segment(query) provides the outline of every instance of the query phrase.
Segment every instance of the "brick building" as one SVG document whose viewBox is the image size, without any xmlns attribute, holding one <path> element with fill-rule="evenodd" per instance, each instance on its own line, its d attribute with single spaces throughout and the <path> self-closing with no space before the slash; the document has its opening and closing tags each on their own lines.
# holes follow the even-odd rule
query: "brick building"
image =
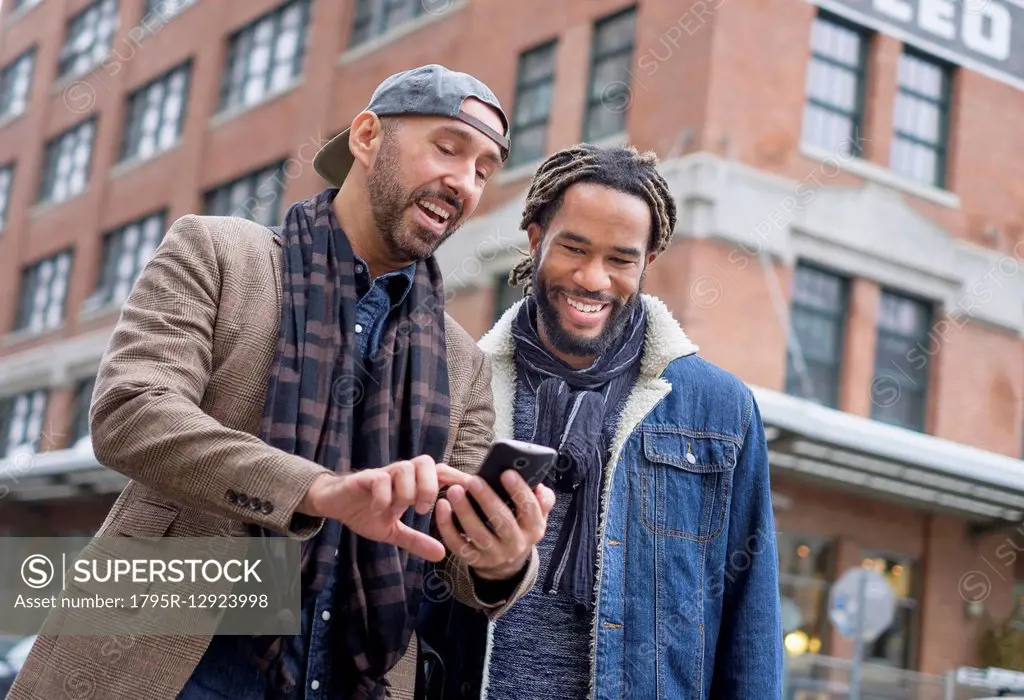
<svg viewBox="0 0 1024 700">
<path fill-rule="evenodd" d="M 582 140 L 657 150 L 681 210 L 676 241 L 647 274 L 646 291 L 664 298 L 706 356 L 754 387 L 770 441 L 789 647 L 797 676 L 803 659 L 850 656 L 852 645 L 827 618 L 828 587 L 846 568 L 864 563 L 885 575 L 897 599 L 895 622 L 864 653 L 880 667 L 936 674 L 957 666 L 986 664 L 977 642 L 986 626 L 1016 614 L 1018 523 L 1024 516 L 1024 367 L 1021 334 L 1024 324 L 1024 74 L 1024 4 L 1016 0 L 698 0 L 691 5 L 658 0 L 520 0 L 514 3 L 454 0 L 7 0 L 0 15 L 0 458 L 0 531 L 28 534 L 88 531 L 98 525 L 124 480 L 96 465 L 87 438 L 91 380 L 124 297 L 170 222 L 187 212 L 236 213 L 274 223 L 287 205 L 323 186 L 310 165 L 317 146 L 349 124 L 381 77 L 429 61 L 473 72 L 493 87 L 515 121 L 511 162 L 491 186 L 476 216 L 439 253 L 455 295 L 448 308 L 478 338 L 517 295 L 500 281 L 517 259 L 519 213 L 531 173 L 544 154 Z"/>
</svg>

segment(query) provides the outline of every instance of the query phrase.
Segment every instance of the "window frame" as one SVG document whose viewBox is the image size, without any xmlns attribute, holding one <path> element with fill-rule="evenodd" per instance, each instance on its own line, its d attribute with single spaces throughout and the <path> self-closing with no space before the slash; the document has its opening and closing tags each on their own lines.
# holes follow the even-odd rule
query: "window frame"
<svg viewBox="0 0 1024 700">
<path fill-rule="evenodd" d="M 956 70 L 955 66 L 932 55 L 905 44 L 900 55 L 900 62 L 905 55 L 924 63 L 930 64 L 939 70 L 942 80 L 941 95 L 938 102 L 934 97 L 916 91 L 904 85 L 899 77 L 899 64 L 897 68 L 896 90 L 893 106 L 894 113 L 892 138 L 890 148 L 889 168 L 902 176 L 924 184 L 943 189 L 947 186 L 950 131 L 953 86 Z M 933 144 L 900 130 L 896 124 L 895 113 L 901 95 L 906 95 L 916 100 L 924 101 L 937 107 L 939 113 L 938 142 Z M 893 150 L 898 141 L 907 142 L 916 146 L 927 148 L 936 154 L 936 168 L 933 179 L 929 181 L 920 180 L 904 170 L 893 168 Z"/>
<path fill-rule="evenodd" d="M 15 394 L 0 397 L 0 459 L 10 458 L 13 449 L 17 448 L 30 447 L 32 453 L 36 453 L 38 445 L 42 438 L 43 428 L 51 397 L 49 387 L 36 387 Z M 39 434 L 27 442 L 12 443 L 10 437 L 12 427 L 11 422 L 15 404 L 18 400 L 23 398 L 33 403 L 40 395 L 42 405 L 41 416 L 39 416 Z M 31 424 L 26 424 L 26 432 L 31 432 Z M 33 416 L 30 412 L 29 417 Z"/>
<path fill-rule="evenodd" d="M 93 115 L 73 125 L 46 141 L 43 147 L 43 160 L 36 199 L 38 204 L 42 205 L 51 204 L 59 204 L 70 200 L 86 191 L 89 185 L 93 163 L 98 125 L 98 117 Z M 84 174 L 82 189 L 74 192 L 69 191 L 66 197 L 56 200 L 53 195 L 55 171 L 60 159 L 60 153 L 56 150 L 59 145 L 88 126 L 90 126 L 87 160 L 83 168 Z"/>
<path fill-rule="evenodd" d="M 95 60 L 86 66 L 78 70 L 74 70 L 74 65 L 77 61 L 78 56 L 93 52 L 100 38 L 98 34 L 93 43 L 87 48 L 70 55 L 67 55 L 73 39 L 78 34 L 72 34 L 73 29 L 77 29 L 76 24 L 96 8 L 102 18 L 102 6 L 109 1 L 113 6 L 113 22 L 108 42 L 103 56 L 109 55 L 120 26 L 120 11 L 119 0 L 95 0 L 68 18 L 65 24 L 64 38 L 58 53 L 57 81 L 84 74 L 103 61 L 103 57 Z"/>
<path fill-rule="evenodd" d="M 120 162 L 151 159 L 169 150 L 183 138 L 192 81 L 193 59 L 189 58 L 138 87 L 127 95 L 124 122 L 118 156 Z M 157 144 L 153 153 L 144 157 L 138 155 L 138 149 L 141 143 L 141 127 L 146 114 L 144 106 L 140 107 L 141 103 L 145 102 L 149 92 L 161 83 L 165 83 L 165 90 L 160 105 L 158 122 L 156 130 L 158 136 L 164 125 L 164 112 L 170 93 L 169 87 L 175 75 L 180 72 L 184 74 L 184 82 L 181 95 L 181 108 L 177 116 L 174 143 L 169 146 L 162 148 Z M 135 139 L 134 147 L 132 143 L 133 135 Z M 137 109 L 139 118 L 135 119 Z"/>
<path fill-rule="evenodd" d="M 521 285 L 512 286 L 508 282 L 510 270 L 494 275 L 493 314 L 493 320 L 496 324 L 507 310 L 513 306 L 523 298 Z"/>
<path fill-rule="evenodd" d="M 852 73 L 856 78 L 855 103 L 854 112 L 848 113 L 833 105 L 812 97 L 811 91 L 806 84 L 802 113 L 801 140 L 820 148 L 837 149 L 839 144 L 823 145 L 805 137 L 806 129 L 807 108 L 810 106 L 850 120 L 851 124 L 851 132 L 848 137 L 852 150 L 850 155 L 855 158 L 864 158 L 864 153 L 860 136 L 866 119 L 867 107 L 867 95 L 871 46 L 874 33 L 870 29 L 824 10 L 820 10 L 812 21 L 811 30 L 813 36 L 815 22 L 824 22 L 856 34 L 860 38 L 856 69 L 829 56 L 817 53 L 813 45 L 813 39 L 809 41 L 808 74 L 814 61 L 818 60 L 834 68 Z"/>
<path fill-rule="evenodd" d="M 872 381 L 876 382 L 880 374 L 879 349 L 883 337 L 905 340 L 911 343 L 911 349 L 922 343 L 930 343 L 930 335 L 936 315 L 935 304 L 930 300 L 889 287 L 882 287 L 879 294 L 878 312 L 879 316 L 876 322 L 876 345 Z M 917 338 L 882 327 L 880 321 L 883 299 L 888 295 L 918 305 L 923 309 L 925 316 L 923 334 Z M 906 392 L 911 391 L 920 395 L 920 410 L 919 423 L 907 424 L 883 419 L 885 415 L 878 412 L 886 408 L 872 400 L 871 419 L 887 424 L 922 433 L 926 432 L 928 420 L 928 405 L 930 394 L 931 375 L 933 364 L 930 353 L 923 353 L 926 364 L 923 370 L 924 386 L 919 391 L 908 390 L 902 383 L 898 384 L 900 392 L 896 402 L 903 399 Z M 898 363 L 895 368 L 900 369 Z"/>
<path fill-rule="evenodd" d="M 831 641 L 831 621 L 829 617 L 829 592 L 836 579 L 838 555 L 836 538 L 821 534 L 809 534 L 798 530 L 779 529 L 776 533 L 776 546 L 779 568 L 779 597 L 783 600 L 786 587 L 814 590 L 820 598 L 815 614 L 816 618 L 813 625 L 804 623 L 799 630 L 808 627 L 817 635 L 820 645 L 817 654 L 826 655 L 830 653 Z M 818 547 L 824 551 L 825 562 L 821 576 L 795 574 L 783 569 L 782 564 L 784 550 L 796 551 L 801 544 Z M 783 630 L 783 641 L 788 633 Z M 788 545 L 793 545 L 791 550 Z M 811 640 L 815 635 L 810 635 Z"/>
<path fill-rule="evenodd" d="M 13 332 L 20 333 L 44 333 L 60 327 L 67 317 L 67 303 L 69 295 L 70 283 L 74 268 L 74 248 L 69 246 L 49 256 L 22 267 L 18 287 L 19 294 L 14 322 Z M 64 256 L 67 260 L 67 275 L 64 286 L 64 290 L 59 299 L 53 298 L 52 289 L 48 292 L 47 306 L 40 312 L 44 317 L 43 327 L 36 329 L 31 328 L 30 321 L 36 311 L 33 307 L 32 301 L 36 287 L 32 287 L 33 294 L 27 294 L 28 288 L 27 276 L 36 271 L 44 264 L 51 261 L 57 265 Z M 52 325 L 46 325 L 45 318 L 50 304 L 57 304 L 60 308 L 57 322 Z M 34 281 L 33 285 L 39 284 Z"/>
<path fill-rule="evenodd" d="M 27 112 L 32 92 L 32 84 L 35 76 L 38 53 L 38 45 L 33 45 L 7 63 L 0 71 L 0 120 L 12 119 Z M 8 86 L 17 67 L 24 60 L 28 60 L 30 64 L 28 70 L 27 85 L 22 100 L 24 104 L 21 110 L 16 112 L 10 111 L 9 107 L 10 97 L 7 93 Z"/>
<path fill-rule="evenodd" d="M 369 43 L 394 31 L 406 24 L 413 22 L 427 14 L 426 9 L 422 0 L 355 0 L 353 10 L 352 21 L 348 35 L 348 48 L 355 48 Z M 394 12 L 396 8 L 404 8 L 412 6 L 413 12 L 411 17 L 394 25 L 388 26 L 387 19 L 390 13 Z M 360 14 L 362 8 L 368 8 L 365 14 L 368 18 L 364 25 L 370 27 L 365 34 L 357 36 L 357 31 L 360 27 L 360 20 L 364 15 Z"/>
<path fill-rule="evenodd" d="M 544 157 L 547 151 L 546 144 L 552 112 L 550 102 L 543 120 L 536 119 L 525 124 L 518 124 L 517 117 L 520 101 L 526 92 L 532 96 L 537 89 L 547 85 L 551 86 L 553 96 L 557 73 L 557 52 L 559 41 L 557 37 L 528 48 L 520 52 L 517 61 L 515 90 L 510 121 L 510 136 L 512 147 L 506 167 L 513 167 L 536 161 Z M 519 155 L 515 146 L 519 134 L 543 125 L 544 144 L 543 142 L 539 157 L 526 157 Z M 540 77 L 527 80 L 523 79 L 524 68 L 527 58 L 542 52 L 550 52 L 550 72 Z"/>
<path fill-rule="evenodd" d="M 156 229 L 159 233 L 156 243 L 158 247 L 166 233 L 168 213 L 167 208 L 162 208 L 105 231 L 102 236 L 100 268 L 95 287 L 85 304 L 92 308 L 100 309 L 123 303 L 126 297 L 115 296 L 114 292 L 121 281 L 117 268 L 126 253 L 125 238 L 130 228 L 135 227 L 139 229 L 139 244 L 144 240 L 146 226 L 153 220 L 157 221 Z M 139 246 L 130 252 L 135 259 L 133 267 L 134 271 L 129 287 L 134 285 L 145 266 L 146 262 L 138 260 Z"/>
<path fill-rule="evenodd" d="M 637 46 L 637 32 L 638 6 L 634 4 L 618 10 L 595 20 L 592 25 L 590 51 L 583 120 L 582 141 L 601 141 L 625 130 L 630 106 L 620 112 L 621 128 L 613 132 L 595 136 L 592 131 L 591 116 L 595 107 L 603 107 L 605 99 L 603 94 L 596 98 L 593 96 L 598 64 L 621 55 L 627 55 L 627 74 L 632 75 L 628 68 Z M 597 50 L 597 37 L 601 28 L 631 15 L 633 16 L 634 28 L 632 39 L 628 47 L 622 47 L 602 53 Z M 632 90 L 632 81 L 626 85 L 626 93 Z"/>
<path fill-rule="evenodd" d="M 67 448 L 73 448 L 78 441 L 91 435 L 89 412 L 93 392 L 95 387 L 96 375 L 77 380 L 74 386 L 74 394 L 72 404 L 72 415 L 69 423 Z"/>
<path fill-rule="evenodd" d="M 792 340 L 796 333 L 793 318 L 796 311 L 809 314 L 817 318 L 824 318 L 835 321 L 836 329 L 835 341 L 838 354 L 833 365 L 835 381 L 828 391 L 833 398 L 833 403 L 821 404 L 831 408 L 838 408 L 841 398 L 842 376 L 845 359 L 845 344 L 847 337 L 847 325 L 850 307 L 851 283 L 849 277 L 829 268 L 810 261 L 798 260 L 793 269 L 793 287 L 789 304 L 789 320 L 787 338 L 785 393 L 801 399 L 818 403 L 814 398 L 808 397 L 802 390 L 798 392 L 793 390 L 800 387 L 798 374 L 792 357 L 793 347 Z M 801 268 L 836 279 L 840 286 L 840 307 L 835 314 L 829 314 L 821 309 L 806 305 L 798 300 L 796 286 L 799 278 L 797 273 Z M 809 363 L 801 346 L 804 365 Z M 814 364 L 819 365 L 823 364 L 815 360 Z"/>
<path fill-rule="evenodd" d="M 922 618 L 921 605 L 923 568 L 921 558 L 884 549 L 862 548 L 862 561 L 868 559 L 883 559 L 895 561 L 901 566 L 909 562 L 914 575 L 908 597 L 897 597 L 894 590 L 895 610 L 893 625 L 897 622 L 901 611 L 909 609 L 911 622 L 907 633 L 903 665 L 897 666 L 877 656 L 871 656 L 873 648 L 885 633 L 893 630 L 892 626 L 873 642 L 864 644 L 864 662 L 904 670 L 915 671 L 919 662 L 918 643 Z"/>
<path fill-rule="evenodd" d="M 277 40 L 285 14 L 292 7 L 297 5 L 301 8 L 297 42 L 295 54 L 292 58 L 292 70 L 288 85 L 295 83 L 302 76 L 305 62 L 308 57 L 309 32 L 312 15 L 311 8 L 312 0 L 287 0 L 235 30 L 228 36 L 226 57 L 222 72 L 217 111 L 222 114 L 245 110 L 256 106 L 288 90 L 287 86 L 275 90 L 270 87 L 277 64 Z M 263 80 L 264 90 L 259 98 L 252 102 L 246 102 L 244 96 L 245 86 L 252 75 L 249 71 L 250 53 L 253 49 L 257 26 L 271 18 L 274 26 L 268 46 L 269 52 Z M 244 61 L 244 68 L 236 83 L 234 74 L 235 62 L 241 53 Z"/>
<path fill-rule="evenodd" d="M 11 160 L 5 163 L 0 164 L 0 182 L 2 182 L 5 173 L 9 173 L 6 177 L 6 187 L 0 187 L 0 232 L 5 229 L 9 221 L 10 207 L 16 173 L 16 161 Z"/>
<path fill-rule="evenodd" d="M 204 214 L 218 216 L 242 216 L 236 210 L 224 211 L 210 206 L 210 202 L 223 192 L 226 201 L 230 202 L 231 190 L 241 183 L 250 181 L 254 184 L 249 190 L 247 201 L 254 197 L 259 197 L 259 192 L 269 180 L 274 179 L 279 185 L 279 189 L 275 193 L 274 209 L 271 209 L 270 224 L 246 216 L 249 220 L 265 225 L 272 226 L 280 224 L 280 219 L 284 211 L 283 202 L 287 189 L 286 158 L 281 158 L 258 168 L 245 172 L 230 180 L 222 182 L 206 190 L 202 196 Z"/>
</svg>

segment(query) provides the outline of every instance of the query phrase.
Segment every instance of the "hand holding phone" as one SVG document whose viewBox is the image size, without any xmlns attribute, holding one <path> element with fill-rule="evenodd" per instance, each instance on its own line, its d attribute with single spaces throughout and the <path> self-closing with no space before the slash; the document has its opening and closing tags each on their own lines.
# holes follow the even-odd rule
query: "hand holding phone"
<svg viewBox="0 0 1024 700">
<path fill-rule="evenodd" d="M 515 470 L 532 490 L 540 485 L 555 466 L 558 454 L 554 449 L 531 443 L 509 439 L 496 441 L 492 446 L 481 467 L 478 474 L 508 507 L 514 514 L 516 510 L 514 500 L 500 481 L 502 474 L 509 469 Z M 477 501 L 470 494 L 470 499 L 477 514 L 489 527 L 488 519 Z"/>
<path fill-rule="evenodd" d="M 541 483 L 557 462 L 557 452 L 550 448 L 514 440 L 501 440 L 494 443 L 477 474 L 479 480 L 467 490 L 460 486 L 452 486 L 438 503 L 435 512 L 438 529 L 447 548 L 467 562 L 481 578 L 496 580 L 509 578 L 522 569 L 535 545 L 545 534 L 548 515 L 555 502 L 554 492 Z"/>
</svg>

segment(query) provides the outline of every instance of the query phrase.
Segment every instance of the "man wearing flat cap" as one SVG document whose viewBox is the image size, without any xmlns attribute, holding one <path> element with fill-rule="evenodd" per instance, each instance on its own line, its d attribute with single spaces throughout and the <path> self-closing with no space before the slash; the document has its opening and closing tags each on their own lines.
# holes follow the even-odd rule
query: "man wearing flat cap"
<svg viewBox="0 0 1024 700">
<path fill-rule="evenodd" d="M 542 538 L 554 496 L 545 486 L 533 491 L 510 469 L 515 516 L 476 474 L 492 439 L 493 415 L 489 365 L 468 334 L 444 310 L 444 287 L 434 252 L 474 211 L 486 185 L 508 156 L 508 121 L 492 91 L 474 77 L 429 64 L 391 76 L 378 86 L 365 110 L 317 154 L 313 166 L 331 187 L 288 208 L 280 225 L 270 230 L 243 217 L 184 216 L 173 223 L 124 306 L 97 375 L 90 414 L 93 446 L 99 462 L 131 478 L 97 535 L 149 537 L 284 536 L 301 540 L 301 632 L 291 636 L 139 636 L 117 646 L 117 660 L 110 659 L 111 637 L 40 635 L 9 696 L 13 700 L 56 700 L 87 677 L 91 698 L 211 700 L 411 698 L 416 619 L 427 567 L 438 562 L 459 600 L 497 618 L 532 586 L 538 570 L 534 545 Z M 486 545 L 431 537 L 434 506 L 442 486 L 471 492 L 490 518 L 508 521 Z M 442 501 L 437 517 L 451 519 L 453 505 Z"/>
</svg>

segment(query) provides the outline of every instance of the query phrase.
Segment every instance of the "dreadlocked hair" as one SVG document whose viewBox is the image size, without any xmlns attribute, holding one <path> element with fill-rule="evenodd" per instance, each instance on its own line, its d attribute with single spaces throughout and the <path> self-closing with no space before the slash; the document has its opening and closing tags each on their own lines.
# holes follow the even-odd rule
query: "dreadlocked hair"
<svg viewBox="0 0 1024 700">
<path fill-rule="evenodd" d="M 676 223 L 676 206 L 666 182 L 657 169 L 658 157 L 651 151 L 640 154 L 635 147 L 601 148 L 584 143 L 556 152 L 545 160 L 537 170 L 528 193 L 520 225 L 521 230 L 527 230 L 530 224 L 537 223 L 544 233 L 561 206 L 566 191 L 574 184 L 585 182 L 598 184 L 642 198 L 649 206 L 652 218 L 648 252 L 661 253 L 670 244 Z M 534 258 L 528 254 L 512 269 L 507 282 L 512 286 L 524 285 L 524 295 L 531 293 Z"/>
</svg>

